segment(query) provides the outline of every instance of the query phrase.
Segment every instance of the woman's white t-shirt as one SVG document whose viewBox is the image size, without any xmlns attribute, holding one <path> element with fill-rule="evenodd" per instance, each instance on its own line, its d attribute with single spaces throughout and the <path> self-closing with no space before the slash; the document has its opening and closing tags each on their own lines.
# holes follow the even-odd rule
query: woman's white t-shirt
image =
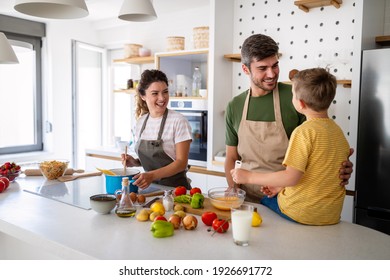
<svg viewBox="0 0 390 280">
<path fill-rule="evenodd" d="M 163 145 L 163 149 L 167 155 L 171 157 L 174 161 L 176 158 L 176 153 L 175 144 L 192 139 L 191 127 L 188 121 L 181 113 L 168 109 L 168 114 L 162 135 Z M 161 122 L 163 117 L 153 118 L 149 115 L 146 126 L 143 132 L 142 131 L 141 139 L 146 140 L 157 140 L 160 128 Z M 136 136 L 137 142 L 139 139 L 140 131 L 146 118 L 148 114 L 144 114 L 138 121 L 136 127 Z"/>
</svg>

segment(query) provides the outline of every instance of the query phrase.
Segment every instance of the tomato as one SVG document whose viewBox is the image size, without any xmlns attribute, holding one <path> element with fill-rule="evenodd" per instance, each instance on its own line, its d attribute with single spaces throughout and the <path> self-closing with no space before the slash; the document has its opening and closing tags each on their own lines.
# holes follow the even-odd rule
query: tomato
<svg viewBox="0 0 390 280">
<path fill-rule="evenodd" d="M 2 192 L 8 188 L 10 183 L 9 179 L 6 177 L 0 177 L 0 192 Z"/>
<path fill-rule="evenodd" d="M 154 220 L 155 221 L 160 220 L 167 221 L 167 220 L 164 216 L 158 215 L 160 216 L 156 216 Z"/>
<path fill-rule="evenodd" d="M 187 191 L 187 189 L 183 186 L 180 186 L 176 187 L 174 192 L 175 196 L 185 195 Z"/>
<path fill-rule="evenodd" d="M 194 189 L 193 187 L 190 191 L 190 195 L 192 196 L 196 193 L 200 193 L 201 195 L 202 192 L 200 188 L 196 187 Z"/>
<path fill-rule="evenodd" d="M 208 226 L 212 226 L 213 221 L 216 219 L 217 219 L 217 214 L 213 212 L 207 211 L 209 212 L 204 212 L 201 217 L 202 220 L 204 224 Z"/>
<path fill-rule="evenodd" d="M 227 220 L 221 219 L 215 219 L 212 224 L 213 229 L 219 233 L 224 233 L 228 230 L 229 226 L 229 222 Z"/>
</svg>

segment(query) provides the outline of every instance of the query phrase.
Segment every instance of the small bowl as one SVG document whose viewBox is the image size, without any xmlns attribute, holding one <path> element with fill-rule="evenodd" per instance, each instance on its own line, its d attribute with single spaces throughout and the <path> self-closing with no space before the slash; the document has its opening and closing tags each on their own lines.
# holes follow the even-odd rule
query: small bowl
<svg viewBox="0 0 390 280">
<path fill-rule="evenodd" d="M 151 55 L 151 50 L 147 48 L 141 47 L 140 49 L 139 47 L 138 53 L 139 51 L 139 56 L 142 57 L 152 56 Z"/>
<path fill-rule="evenodd" d="M 69 162 L 68 160 L 47 160 L 45 161 L 41 161 L 39 164 L 39 168 L 44 177 L 48 180 L 53 180 L 57 179 L 62 176 L 63 176 L 68 166 Z"/>
<path fill-rule="evenodd" d="M 246 195 L 245 191 L 241 189 L 237 189 L 237 193 L 226 192 L 227 188 L 223 187 L 216 187 L 218 188 L 213 188 L 208 191 L 208 196 L 211 203 L 214 207 L 220 210 L 228 211 L 232 208 L 236 208 L 240 207 L 243 203 Z"/>
<path fill-rule="evenodd" d="M 15 181 L 16 178 L 20 175 L 21 171 L 20 169 L 19 171 L 17 171 L 13 173 L 4 174 L 0 175 L 0 177 L 5 177 L 9 179 L 10 183 Z"/>
<path fill-rule="evenodd" d="M 116 197 L 115 195 L 105 194 L 97 194 L 90 197 L 90 202 L 91 208 L 95 211 L 100 214 L 108 214 L 113 210 L 116 205 Z"/>
</svg>

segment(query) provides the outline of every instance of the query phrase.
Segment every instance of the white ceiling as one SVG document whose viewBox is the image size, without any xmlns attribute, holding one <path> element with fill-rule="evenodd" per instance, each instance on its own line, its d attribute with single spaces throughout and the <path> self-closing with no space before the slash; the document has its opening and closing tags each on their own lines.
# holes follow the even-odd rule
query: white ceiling
<svg viewBox="0 0 390 280">
<path fill-rule="evenodd" d="M 117 18 L 119 11 L 124 0 L 85 0 L 89 11 L 89 16 L 82 19 L 89 21 L 96 21 Z M 157 15 L 162 14 L 177 12 L 184 10 L 191 9 L 202 6 L 209 5 L 209 0 L 154 0 L 153 2 Z M 14 10 L 14 0 L 0 0 L 0 14 L 3 14 L 22 18 L 34 20 L 43 19 L 35 17 L 28 16 L 20 13 Z M 43 21 L 49 21 L 48 19 Z"/>
</svg>

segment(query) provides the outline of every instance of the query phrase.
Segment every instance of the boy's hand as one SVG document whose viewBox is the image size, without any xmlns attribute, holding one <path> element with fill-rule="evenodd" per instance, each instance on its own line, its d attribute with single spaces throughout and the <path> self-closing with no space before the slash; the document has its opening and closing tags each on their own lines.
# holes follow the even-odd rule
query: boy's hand
<svg viewBox="0 0 390 280">
<path fill-rule="evenodd" d="M 261 189 L 261 193 L 262 192 L 269 197 L 273 197 L 279 193 L 283 188 L 283 187 L 264 186 L 261 186 L 260 191 Z"/>
<path fill-rule="evenodd" d="M 344 186 L 348 185 L 349 181 L 350 178 L 353 171 L 353 163 L 348 159 L 342 163 L 342 166 L 339 171 L 339 177 L 342 181 L 341 180 L 341 185 Z M 354 149 L 352 147 L 350 150 L 350 156 L 354 153 Z"/>
</svg>

